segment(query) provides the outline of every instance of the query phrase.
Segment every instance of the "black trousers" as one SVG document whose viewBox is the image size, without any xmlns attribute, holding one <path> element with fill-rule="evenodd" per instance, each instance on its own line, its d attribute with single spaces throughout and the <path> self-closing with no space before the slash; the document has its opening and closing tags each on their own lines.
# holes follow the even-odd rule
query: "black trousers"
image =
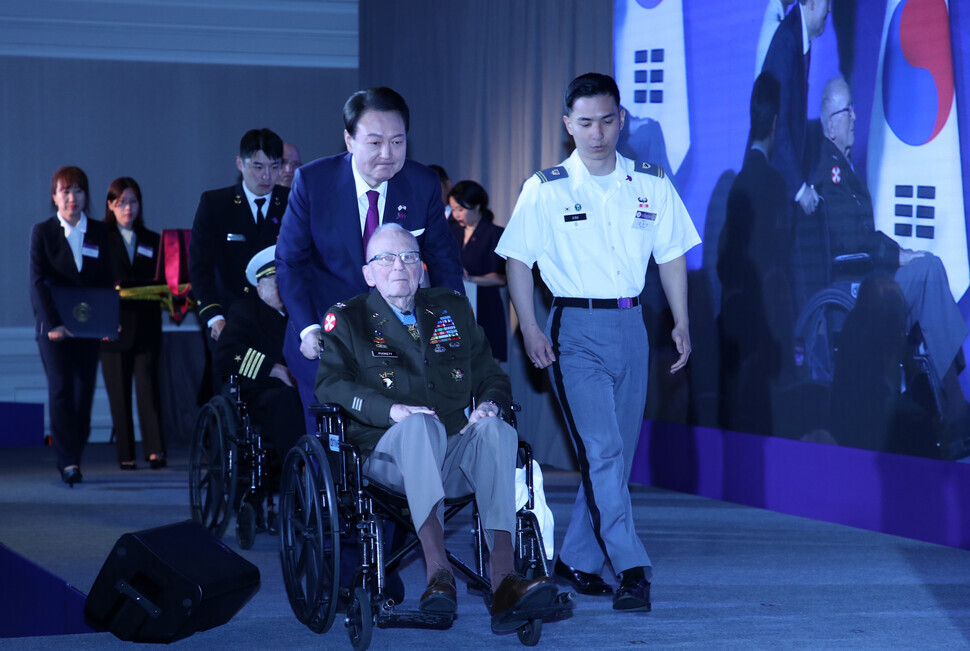
<svg viewBox="0 0 970 651">
<path fill-rule="evenodd" d="M 92 406 L 100 345 L 99 340 L 69 338 L 56 342 L 49 341 L 45 333 L 38 337 L 38 345 L 48 382 L 48 398 L 52 443 L 56 454 L 58 471 L 69 465 L 79 465 L 84 447 L 89 437 Z"/>
<path fill-rule="evenodd" d="M 144 456 L 147 460 L 151 454 L 164 455 L 165 449 L 161 432 L 159 410 L 158 368 L 159 350 L 139 351 L 135 350 L 117 351 L 102 350 L 100 356 L 102 371 L 109 400 L 119 462 L 134 461 L 136 457 L 132 402 L 132 385 L 134 381 Z"/>
</svg>

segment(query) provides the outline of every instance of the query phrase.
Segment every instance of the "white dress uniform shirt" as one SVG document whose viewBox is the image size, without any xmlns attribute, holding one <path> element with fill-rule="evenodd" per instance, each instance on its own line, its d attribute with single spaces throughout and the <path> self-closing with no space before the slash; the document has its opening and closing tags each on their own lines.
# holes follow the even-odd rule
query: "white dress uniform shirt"
<svg viewBox="0 0 970 651">
<path fill-rule="evenodd" d="M 682 201 L 666 175 L 655 176 L 656 168 L 646 163 L 636 163 L 618 154 L 616 167 L 606 180 L 592 177 L 576 151 L 559 166 L 537 174 L 527 180 L 496 250 L 502 257 L 518 259 L 530 267 L 538 261 L 542 279 L 556 297 L 615 298 L 639 296 L 643 288 L 647 267 L 651 254 L 659 265 L 676 259 L 701 241 Z M 647 171 L 636 171 L 637 165 L 645 165 Z M 543 183 L 540 174 L 549 179 Z"/>
</svg>

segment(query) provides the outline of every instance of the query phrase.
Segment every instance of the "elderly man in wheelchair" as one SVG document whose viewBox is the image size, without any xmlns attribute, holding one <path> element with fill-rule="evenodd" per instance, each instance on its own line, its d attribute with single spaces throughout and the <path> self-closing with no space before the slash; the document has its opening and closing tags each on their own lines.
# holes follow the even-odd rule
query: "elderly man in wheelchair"
<svg viewBox="0 0 970 651">
<path fill-rule="evenodd" d="M 491 585 L 491 621 L 494 632 L 515 630 L 537 613 L 562 600 L 554 583 L 545 574 L 528 579 L 514 571 L 513 533 L 516 529 L 515 480 L 517 433 L 500 416 L 511 409 L 509 378 L 499 368 L 465 298 L 445 289 L 419 289 L 422 267 L 416 239 L 404 229 L 391 223 L 378 229 L 368 243 L 363 271 L 366 282 L 377 291 L 334 305 L 323 320 L 324 346 L 317 378 L 316 395 L 320 401 L 339 404 L 347 416 L 346 439 L 360 448 L 364 476 L 404 495 L 425 560 L 427 585 L 418 605 L 422 612 L 452 615 L 457 609 L 456 585 L 444 544 L 443 520 L 446 498 L 474 493 L 488 550 Z M 477 405 L 466 419 L 465 408 L 475 400 Z"/>
<path fill-rule="evenodd" d="M 305 429 L 299 395 L 282 355 L 286 316 L 275 277 L 275 245 L 256 253 L 247 265 L 246 277 L 258 294 L 238 300 L 231 307 L 226 324 L 214 352 L 214 368 L 219 376 L 226 379 L 225 390 L 205 404 L 198 420 L 190 462 L 190 494 L 193 516 L 217 536 L 223 535 L 233 510 L 236 514 L 236 536 L 241 548 L 251 548 L 256 531 L 268 530 L 276 534 L 276 517 L 271 496 L 277 491 L 280 462 Z"/>
</svg>

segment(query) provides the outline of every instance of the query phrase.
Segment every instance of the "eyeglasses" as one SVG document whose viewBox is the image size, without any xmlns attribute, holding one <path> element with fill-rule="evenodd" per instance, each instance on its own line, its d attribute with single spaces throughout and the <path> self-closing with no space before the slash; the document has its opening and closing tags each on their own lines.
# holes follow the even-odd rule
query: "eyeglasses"
<svg viewBox="0 0 970 651">
<path fill-rule="evenodd" d="M 421 260 L 421 256 L 419 251 L 406 251 L 398 254 L 390 253 L 381 253 L 377 254 L 367 261 L 368 263 L 376 261 L 379 266 L 390 266 L 394 264 L 395 260 L 399 257 L 404 264 L 415 264 Z"/>
<path fill-rule="evenodd" d="M 851 103 L 845 107 L 844 108 L 834 112 L 830 116 L 833 117 L 841 113 L 846 112 L 850 112 L 854 115 L 854 107 Z"/>
</svg>

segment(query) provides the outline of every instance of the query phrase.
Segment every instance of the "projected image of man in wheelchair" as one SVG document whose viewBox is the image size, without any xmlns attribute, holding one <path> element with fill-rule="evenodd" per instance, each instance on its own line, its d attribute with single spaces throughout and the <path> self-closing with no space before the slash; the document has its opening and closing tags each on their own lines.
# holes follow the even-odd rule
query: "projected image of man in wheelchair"
<svg viewBox="0 0 970 651">
<path fill-rule="evenodd" d="M 218 538 L 224 534 L 232 515 L 236 514 L 236 537 L 240 548 L 252 547 L 256 531 L 277 532 L 273 496 L 277 491 L 281 460 L 305 430 L 300 399 L 282 354 L 286 315 L 276 282 L 275 267 L 275 245 L 258 252 L 247 265 L 246 276 L 259 297 L 248 297 L 232 303 L 226 324 L 214 352 L 213 364 L 218 376 L 225 379 L 224 389 L 203 407 L 198 419 L 190 457 L 190 499 L 193 518 L 202 523 Z"/>
<path fill-rule="evenodd" d="M 280 493 L 281 556 L 288 595 L 297 618 L 318 633 L 330 629 L 338 605 L 341 536 L 354 530 L 360 538 L 360 566 L 351 585 L 346 623 L 355 649 L 369 645 L 372 625 L 449 628 L 458 608 L 454 567 L 485 595 L 495 633 L 517 631 L 523 644 L 537 643 L 543 619 L 563 617 L 571 608 L 570 595 L 560 593 L 548 576 L 538 522 L 531 511 L 516 511 L 515 470 L 518 442 L 515 430 L 500 417 L 512 415 L 509 379 L 494 361 L 487 342 L 465 298 L 445 289 L 419 289 L 422 268 L 417 241 L 405 230 L 393 224 L 379 228 L 368 243 L 364 277 L 376 291 L 333 306 L 323 319 L 324 347 L 316 384 L 318 435 L 303 437 L 285 459 Z M 385 590 L 385 571 L 419 543 L 425 560 L 427 585 L 415 611 L 396 611 Z M 476 567 L 474 571 L 445 549 L 443 523 L 468 502 L 474 504 Z M 401 549 L 385 552 L 381 517 L 391 517 L 417 536 Z"/>
<path fill-rule="evenodd" d="M 814 266 L 826 275 L 813 287 L 816 291 L 803 308 L 794 330 L 803 368 L 813 379 L 833 383 L 833 430 L 839 430 L 836 439 L 865 447 L 954 458 L 966 454 L 968 408 L 957 379 L 965 364 L 961 348 L 969 330 L 951 294 L 943 261 L 928 251 L 906 249 L 875 227 L 874 209 L 869 190 L 851 160 L 856 118 L 849 83 L 839 76 L 825 84 L 820 111 L 822 129 L 821 160 L 813 181 L 822 202 L 813 223 L 817 232 L 802 241 L 802 248 L 823 256 Z M 865 392 L 861 386 L 871 379 L 890 385 L 897 395 L 925 384 L 927 409 L 940 423 L 940 430 L 929 448 L 891 446 L 882 435 L 862 443 L 851 432 L 859 429 L 856 416 L 865 402 L 885 403 L 882 390 Z M 904 307 L 899 344 L 909 344 L 887 375 L 883 355 L 864 355 L 873 329 L 857 326 L 875 318 L 886 305 L 856 305 L 859 288 L 865 281 L 874 284 L 880 274 L 888 285 L 897 285 Z M 897 228 L 896 235 L 905 237 L 911 234 Z M 851 427 L 841 422 L 847 414 Z"/>
</svg>

